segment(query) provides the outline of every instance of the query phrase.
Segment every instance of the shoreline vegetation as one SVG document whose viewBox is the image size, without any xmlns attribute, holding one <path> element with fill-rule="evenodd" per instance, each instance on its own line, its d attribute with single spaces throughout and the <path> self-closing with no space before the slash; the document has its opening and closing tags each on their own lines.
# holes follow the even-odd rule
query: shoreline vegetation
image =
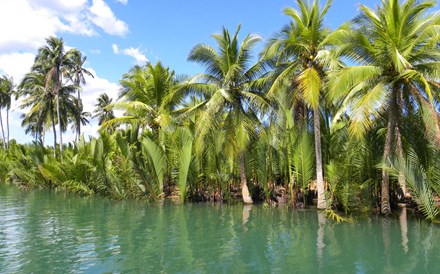
<svg viewBox="0 0 440 274">
<path fill-rule="evenodd" d="M 83 68 L 86 58 L 79 49 L 65 50 L 62 38 L 49 37 L 39 50 L 32 68 L 20 83 L 14 84 L 13 79 L 5 75 L 0 78 L 0 116 L 1 120 L 0 181 L 26 188 L 47 188 L 79 193 L 83 195 L 100 195 L 116 199 L 144 199 L 153 201 L 170 198 L 186 201 L 228 202 L 240 199 L 244 204 L 263 203 L 268 206 L 285 205 L 297 208 L 314 206 L 325 211 L 327 217 L 336 221 L 347 221 L 353 213 L 376 211 L 388 216 L 402 203 L 414 208 L 427 220 L 439 223 L 440 165 L 440 15 L 432 11 L 434 1 L 385 0 L 375 9 L 361 5 L 359 16 L 332 31 L 324 25 L 325 17 L 331 6 L 331 2 L 296 0 L 296 6 L 283 10 L 291 22 L 265 41 L 255 34 L 247 34 L 240 40 L 240 26 L 232 33 L 225 28 L 219 33 L 211 35 L 216 45 L 198 44 L 189 52 L 188 61 L 200 64 L 206 72 L 191 76 L 178 75 L 160 62 L 134 67 L 122 76 L 119 98 L 114 103 L 105 92 L 98 99 L 94 113 L 83 112 L 81 88 L 90 72 Z M 19 107 L 23 110 L 22 125 L 34 139 L 33 144 L 17 144 L 9 135 L 9 112 L 13 96 L 19 100 Z M 92 117 L 99 120 L 99 137 L 85 138 L 81 133 L 81 126 L 87 124 Z M 76 132 L 76 141 L 63 144 L 63 135 L 70 127 Z M 254 63 L 253 48 L 262 42 L 265 46 Z M 53 146 L 44 146 L 45 134 L 53 134 Z M 122 110 L 123 116 L 115 116 L 114 110 Z"/>
</svg>

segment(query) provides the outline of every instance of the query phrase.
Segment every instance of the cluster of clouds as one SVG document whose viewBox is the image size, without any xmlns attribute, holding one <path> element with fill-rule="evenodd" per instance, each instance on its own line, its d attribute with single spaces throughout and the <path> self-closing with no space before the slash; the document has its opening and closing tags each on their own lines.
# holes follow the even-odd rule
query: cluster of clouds
<svg viewBox="0 0 440 274">
<path fill-rule="evenodd" d="M 50 36 L 61 36 L 64 32 L 87 37 L 99 35 L 125 37 L 129 32 L 128 24 L 122 20 L 117 18 L 108 4 L 109 1 L 118 2 L 123 5 L 127 5 L 128 0 L 16 0 L 0 1 L 0 75 L 5 74 L 13 77 L 15 83 L 19 83 L 25 74 L 30 71 L 38 48 L 45 43 L 45 39 Z M 95 77 L 86 79 L 87 83 L 83 88 L 84 111 L 92 112 L 98 96 L 104 91 L 116 100 L 119 85 L 99 77 L 96 71 L 91 67 L 86 67 Z M 149 61 L 139 48 L 132 48 L 121 49 L 113 43 L 113 53 L 133 57 L 137 65 Z M 17 131 L 22 130 L 19 126 L 21 120 L 18 113 L 13 113 L 11 126 L 17 126 Z M 85 128 L 84 134 L 96 135 L 96 123 Z M 23 136 L 15 136 L 11 127 L 11 136 L 22 142 L 30 139 Z M 94 49 L 92 53 L 99 54 L 100 49 Z M 76 45 L 66 45 L 67 49 Z M 13 105 L 13 109 L 17 105 L 16 101 Z"/>
<path fill-rule="evenodd" d="M 118 45 L 116 44 L 112 44 L 112 48 L 114 53 L 117 54 L 121 54 L 129 56 L 135 59 L 136 64 L 139 65 L 145 64 L 145 63 L 149 61 L 145 55 L 141 52 L 140 48 L 135 48 L 131 47 L 124 49 L 120 49 Z"/>
</svg>

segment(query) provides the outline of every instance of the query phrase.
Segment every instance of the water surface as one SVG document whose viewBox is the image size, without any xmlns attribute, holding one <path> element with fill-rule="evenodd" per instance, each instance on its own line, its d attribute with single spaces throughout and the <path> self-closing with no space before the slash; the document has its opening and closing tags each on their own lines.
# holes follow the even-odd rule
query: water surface
<svg viewBox="0 0 440 274">
<path fill-rule="evenodd" d="M 98 197 L 79 197 L 75 195 L 45 191 L 20 191 L 13 187 L 0 184 L 0 273 L 440 273 L 440 227 L 412 218 L 404 210 L 398 218 L 382 218 L 378 216 L 359 220 L 352 224 L 335 224 L 327 220 L 319 213 L 313 210 L 296 211 L 288 208 L 265 208 L 257 206 L 198 204 L 176 205 L 150 205 L 137 201 L 117 202 Z"/>
</svg>

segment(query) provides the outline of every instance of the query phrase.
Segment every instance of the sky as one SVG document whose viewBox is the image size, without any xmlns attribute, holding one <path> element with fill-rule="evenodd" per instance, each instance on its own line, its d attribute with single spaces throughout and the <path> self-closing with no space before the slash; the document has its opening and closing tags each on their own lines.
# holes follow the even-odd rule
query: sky
<svg viewBox="0 0 440 274">
<path fill-rule="evenodd" d="M 19 84 L 25 74 L 30 71 L 38 48 L 44 45 L 45 39 L 51 36 L 62 37 L 67 48 L 78 48 L 88 58 L 85 67 L 95 76 L 86 78 L 87 84 L 83 87 L 82 96 L 85 111 L 93 112 L 98 95 L 106 91 L 115 101 L 118 97 L 119 83 L 122 75 L 135 65 L 143 65 L 147 62 L 155 63 L 159 60 L 178 74 L 193 75 L 203 71 L 203 67 L 186 60 L 191 48 L 200 42 L 216 46 L 210 35 L 221 31 L 223 26 L 234 33 L 238 25 L 242 26 L 239 37 L 244 37 L 250 33 L 262 35 L 263 41 L 256 49 L 255 56 L 262 47 L 265 39 L 270 37 L 289 22 L 289 17 L 282 14 L 285 7 L 296 7 L 294 0 L 229 0 L 213 1 L 191 0 L 14 0 L 0 0 L 0 75 L 6 74 L 13 77 L 15 83 Z M 326 25 L 333 29 L 357 15 L 361 4 L 374 8 L 379 4 L 381 0 L 334 0 L 326 19 Z M 22 110 L 18 108 L 19 102 L 13 102 L 10 120 L 10 135 L 20 143 L 32 142 L 32 137 L 25 134 L 20 125 Z M 90 124 L 81 130 L 87 136 L 97 136 L 97 121 L 92 119 Z M 63 136 L 63 141 L 73 141 L 74 133 L 69 129 Z M 52 144 L 52 133 L 46 132 L 45 144 Z"/>
</svg>

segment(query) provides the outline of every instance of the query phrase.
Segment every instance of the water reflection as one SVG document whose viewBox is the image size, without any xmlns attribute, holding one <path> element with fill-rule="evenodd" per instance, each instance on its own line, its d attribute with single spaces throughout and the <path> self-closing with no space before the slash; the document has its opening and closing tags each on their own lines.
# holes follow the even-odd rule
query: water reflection
<svg viewBox="0 0 440 274">
<path fill-rule="evenodd" d="M 250 212 L 252 208 L 252 205 L 248 204 L 244 204 L 246 205 L 243 205 L 242 218 L 242 223 L 245 231 L 247 232 L 248 230 L 248 228 L 246 224 L 248 223 L 250 215 Z"/>
<path fill-rule="evenodd" d="M 401 234 L 403 251 L 406 253 L 408 253 L 409 249 L 408 248 L 408 238 L 407 233 L 408 235 L 407 218 L 407 211 L 406 207 L 403 207 L 401 210 L 399 217 L 399 221 L 401 229 Z"/>
<path fill-rule="evenodd" d="M 380 273 L 384 272 L 397 273 L 420 272 L 439 273 L 438 255 L 440 251 L 440 230 L 438 226 L 414 220 L 406 210 L 401 212 L 399 218 L 383 218 L 376 216 L 350 224 L 336 224 L 325 219 L 322 212 L 284 208 L 264 208 L 260 206 L 240 206 L 201 204 L 173 205 L 150 205 L 140 202 L 114 202 L 96 197 L 85 198 L 46 192 L 22 192 L 0 185 L 0 273 L 53 273 L 80 272 L 97 273 L 109 272 L 138 273 L 207 273 L 240 273 L 244 272 L 285 273 Z"/>
<path fill-rule="evenodd" d="M 317 250 L 316 255 L 320 272 L 324 270 L 322 268 L 323 266 L 323 254 L 325 246 L 324 242 L 324 238 L 326 219 L 323 211 L 319 211 L 317 212 L 318 220 L 318 227 L 316 243 Z"/>
</svg>

